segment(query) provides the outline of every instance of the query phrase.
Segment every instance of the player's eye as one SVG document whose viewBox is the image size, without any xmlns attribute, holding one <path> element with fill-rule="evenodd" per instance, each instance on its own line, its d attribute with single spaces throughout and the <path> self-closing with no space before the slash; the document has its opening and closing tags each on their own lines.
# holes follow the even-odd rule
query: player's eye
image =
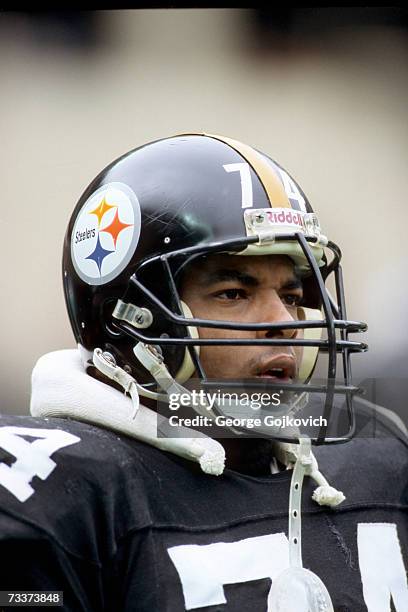
<svg viewBox="0 0 408 612">
<path fill-rule="evenodd" d="M 217 293 L 216 297 L 226 300 L 233 301 L 237 301 L 241 299 L 245 299 L 247 296 L 247 292 L 243 289 L 236 288 L 232 288 L 230 289 L 226 289 Z"/>
<path fill-rule="evenodd" d="M 301 305 L 303 298 L 303 296 L 298 294 L 286 294 L 282 296 L 282 300 L 289 306 L 293 306 L 293 307 Z"/>
</svg>

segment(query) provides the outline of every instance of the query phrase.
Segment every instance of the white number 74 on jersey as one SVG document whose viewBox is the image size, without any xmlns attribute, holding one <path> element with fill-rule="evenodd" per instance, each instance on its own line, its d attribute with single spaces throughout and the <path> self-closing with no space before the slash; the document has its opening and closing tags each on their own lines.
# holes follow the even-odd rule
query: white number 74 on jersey
<svg viewBox="0 0 408 612">
<path fill-rule="evenodd" d="M 30 483 L 35 475 L 44 481 L 55 468 L 56 464 L 50 457 L 53 453 L 62 448 L 81 441 L 79 437 L 58 429 L 47 429 L 6 426 L 0 428 L 0 447 L 15 457 L 16 461 L 10 466 L 0 462 L 0 484 L 10 491 L 20 502 L 24 502 L 35 492 Z M 23 436 L 36 438 L 31 442 L 26 441 Z"/>
</svg>

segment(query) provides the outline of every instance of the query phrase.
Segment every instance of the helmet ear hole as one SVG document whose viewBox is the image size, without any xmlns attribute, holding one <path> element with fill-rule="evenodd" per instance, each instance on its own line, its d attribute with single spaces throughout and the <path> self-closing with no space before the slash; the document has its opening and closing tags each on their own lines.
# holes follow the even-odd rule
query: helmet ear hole
<svg viewBox="0 0 408 612">
<path fill-rule="evenodd" d="M 301 382 L 307 382 L 313 374 L 317 360 L 319 349 L 317 346 L 307 346 L 303 348 L 303 353 L 298 375 Z M 323 318 L 321 310 L 302 307 L 298 307 L 298 319 L 302 321 L 311 321 L 320 320 Z M 305 328 L 303 335 L 305 340 L 320 340 L 322 333 L 322 328 Z"/>
<path fill-rule="evenodd" d="M 124 333 L 117 329 L 115 329 L 111 323 L 112 321 L 112 314 L 117 302 L 117 298 L 109 298 L 104 301 L 101 307 L 101 320 L 108 335 L 112 339 L 116 339 L 124 337 Z"/>
<path fill-rule="evenodd" d="M 195 370 L 195 366 L 191 357 L 188 347 L 185 348 L 183 361 L 175 377 L 178 383 L 182 383 L 186 382 L 193 374 Z M 181 305 L 183 312 L 184 317 L 189 318 L 193 318 L 193 315 L 189 307 L 185 302 L 181 301 Z M 192 338 L 199 338 L 198 329 L 194 326 L 190 326 L 186 328 Z M 199 356 L 200 348 L 199 346 L 195 346 L 192 348 L 196 351 L 197 357 Z"/>
</svg>

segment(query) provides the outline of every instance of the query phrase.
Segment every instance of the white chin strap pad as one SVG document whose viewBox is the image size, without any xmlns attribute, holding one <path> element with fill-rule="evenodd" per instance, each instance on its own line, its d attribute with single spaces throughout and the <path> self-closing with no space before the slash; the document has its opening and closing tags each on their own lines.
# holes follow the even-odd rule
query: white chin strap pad
<svg viewBox="0 0 408 612">
<path fill-rule="evenodd" d="M 298 375 L 299 381 L 304 382 L 310 377 L 314 370 L 318 355 L 319 347 L 303 347 L 303 353 Z M 320 310 L 301 307 L 298 307 L 298 320 L 305 321 L 322 320 L 323 316 Z M 309 328 L 303 330 L 303 338 L 309 340 L 320 340 L 322 333 L 322 328 Z"/>
<path fill-rule="evenodd" d="M 176 381 L 182 384 L 192 377 L 195 370 L 195 367 L 193 362 L 188 348 L 186 346 L 185 350 L 183 362 L 180 368 L 175 377 Z M 193 318 L 193 315 L 189 307 L 185 302 L 181 302 L 184 317 L 189 318 Z M 192 338 L 199 338 L 199 336 L 197 328 L 193 326 L 187 328 Z M 196 351 L 198 357 L 200 350 L 200 346 L 195 346 L 191 348 Z"/>
</svg>

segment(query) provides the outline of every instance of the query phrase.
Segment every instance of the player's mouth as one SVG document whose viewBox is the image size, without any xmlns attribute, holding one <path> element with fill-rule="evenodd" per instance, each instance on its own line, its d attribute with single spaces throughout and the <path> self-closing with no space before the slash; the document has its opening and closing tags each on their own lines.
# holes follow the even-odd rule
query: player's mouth
<svg viewBox="0 0 408 612">
<path fill-rule="evenodd" d="M 255 376 L 258 378 L 267 379 L 273 382 L 291 383 L 296 377 L 297 369 L 296 358 L 286 354 L 281 354 L 269 359 L 264 363 L 258 367 Z"/>
</svg>

